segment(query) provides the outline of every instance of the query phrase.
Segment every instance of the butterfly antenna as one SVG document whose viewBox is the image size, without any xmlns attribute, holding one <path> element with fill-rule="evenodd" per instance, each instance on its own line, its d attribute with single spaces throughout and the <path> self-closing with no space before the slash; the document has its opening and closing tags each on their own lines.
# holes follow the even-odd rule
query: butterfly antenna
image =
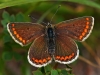
<svg viewBox="0 0 100 75">
<path fill-rule="evenodd" d="M 50 25 L 54 17 L 61 5 L 59 5 L 55 13 L 52 17 L 50 22 L 49 23 Z"/>
<path fill-rule="evenodd" d="M 37 19 L 32 16 L 28 15 L 28 16 L 37 21 Z M 41 22 L 46 25 L 48 25 L 44 22 Z"/>
</svg>

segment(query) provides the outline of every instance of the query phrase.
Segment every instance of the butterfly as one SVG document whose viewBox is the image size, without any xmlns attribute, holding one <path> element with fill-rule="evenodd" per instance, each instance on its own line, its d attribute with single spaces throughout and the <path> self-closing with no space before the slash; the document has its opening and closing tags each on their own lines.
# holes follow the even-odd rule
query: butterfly
<svg viewBox="0 0 100 75">
<path fill-rule="evenodd" d="M 53 59 L 56 62 L 63 64 L 69 64 L 73 62 L 78 58 L 79 54 L 79 50 L 77 44 L 73 41 L 75 40 L 81 42 L 88 38 L 93 28 L 94 22 L 94 18 L 91 16 L 83 16 L 85 17 L 81 17 L 68 20 L 60 22 L 61 23 L 56 24 L 52 24 L 48 23 L 46 26 L 41 24 L 28 22 L 12 22 L 7 24 L 7 29 L 10 34 L 15 41 L 17 43 L 21 45 L 22 46 L 24 46 L 30 43 L 31 42 L 33 42 L 30 47 L 28 52 L 28 56 L 27 57 L 30 64 L 36 67 L 41 67 L 45 66 L 50 63 L 51 63 Z"/>
</svg>

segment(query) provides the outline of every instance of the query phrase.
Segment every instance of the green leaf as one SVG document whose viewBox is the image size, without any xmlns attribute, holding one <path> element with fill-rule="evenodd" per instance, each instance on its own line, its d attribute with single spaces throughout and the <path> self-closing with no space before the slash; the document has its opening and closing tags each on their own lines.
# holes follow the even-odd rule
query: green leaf
<svg viewBox="0 0 100 75">
<path fill-rule="evenodd" d="M 4 30 L 3 28 L 4 36 L 3 37 L 4 43 L 9 42 L 11 39 L 7 30 L 7 23 L 9 22 L 10 18 L 10 16 L 8 12 L 4 11 L 2 15 L 3 19 L 2 21 L 1 19 L 1 25 L 2 23 Z"/>
<path fill-rule="evenodd" d="M 45 68 L 44 66 L 45 72 L 50 72 L 52 69 L 53 68 L 49 65 L 48 64 Z"/>
<path fill-rule="evenodd" d="M 36 75 L 43 75 L 41 71 L 37 70 L 38 71 L 34 71 L 33 74 Z"/>
<path fill-rule="evenodd" d="M 10 22 L 15 22 L 15 17 L 16 16 L 12 15 L 10 17 Z"/>
<path fill-rule="evenodd" d="M 9 22 L 10 16 L 8 12 L 4 11 L 2 15 L 3 19 L 2 21 L 1 19 L 2 26 L 3 24 L 4 29 L 7 29 L 7 23 Z"/>
<path fill-rule="evenodd" d="M 2 15 L 3 19 L 9 19 L 10 16 L 8 12 L 4 11 Z"/>
<path fill-rule="evenodd" d="M 12 52 L 5 51 L 2 55 L 3 60 L 11 60 L 13 56 Z"/>
<path fill-rule="evenodd" d="M 6 23 L 5 19 L 3 20 L 1 20 L 1 24 L 3 25 L 3 28 L 6 28 Z"/>
<path fill-rule="evenodd" d="M 62 72 L 61 71 L 61 69 L 57 69 L 58 73 Z"/>
<path fill-rule="evenodd" d="M 68 75 L 68 72 L 65 70 L 61 70 L 62 75 Z"/>
<path fill-rule="evenodd" d="M 18 13 L 16 16 L 16 22 L 24 22 L 24 17 L 22 13 Z"/>
<path fill-rule="evenodd" d="M 44 67 L 42 67 L 37 70 L 41 71 L 43 73 L 45 73 Z"/>
<path fill-rule="evenodd" d="M 58 75 L 58 71 L 56 70 L 51 70 L 51 75 Z"/>
<path fill-rule="evenodd" d="M 3 38 L 4 43 L 10 42 L 12 40 L 11 37 L 8 32 L 5 31 L 5 34 Z M 7 33 L 8 33 L 8 34 L 7 35 Z"/>
</svg>

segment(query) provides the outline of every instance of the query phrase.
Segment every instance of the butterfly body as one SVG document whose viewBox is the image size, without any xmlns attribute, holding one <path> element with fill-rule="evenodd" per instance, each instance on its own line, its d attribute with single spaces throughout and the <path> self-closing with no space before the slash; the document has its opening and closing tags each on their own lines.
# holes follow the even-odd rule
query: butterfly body
<svg viewBox="0 0 100 75">
<path fill-rule="evenodd" d="M 69 64 L 73 62 L 78 58 L 79 54 L 79 50 L 77 44 L 73 40 L 80 41 L 80 42 L 85 40 L 89 36 L 92 31 L 94 23 L 94 18 L 90 16 L 83 16 L 85 17 L 81 17 L 69 20 L 64 21 L 57 24 L 51 25 L 53 24 L 49 24 L 46 26 L 37 23 L 25 22 L 16 22 L 8 23 L 7 28 L 8 31 L 12 37 L 15 41 L 16 42 L 22 46 L 26 45 L 31 42 L 33 42 L 29 49 L 28 54 L 28 60 L 30 64 L 36 67 L 41 67 L 45 66 L 53 61 L 51 60 L 54 59 L 54 61 L 63 64 Z"/>
<path fill-rule="evenodd" d="M 55 36 L 54 29 L 51 25 L 47 25 L 46 27 L 46 31 L 47 41 L 48 49 L 48 53 L 52 56 L 54 54 L 55 50 Z"/>
</svg>

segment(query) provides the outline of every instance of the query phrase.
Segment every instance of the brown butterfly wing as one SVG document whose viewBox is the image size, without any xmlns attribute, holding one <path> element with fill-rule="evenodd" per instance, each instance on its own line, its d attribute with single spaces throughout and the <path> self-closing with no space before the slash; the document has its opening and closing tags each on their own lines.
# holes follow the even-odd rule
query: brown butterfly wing
<svg viewBox="0 0 100 75">
<path fill-rule="evenodd" d="M 69 20 L 65 21 L 62 22 L 57 24 L 56 26 L 55 24 L 55 30 L 56 34 L 59 34 L 68 36 L 78 41 L 84 41 L 90 34 L 93 28 L 94 22 L 94 18 L 90 16 L 84 16 L 86 17 L 81 17 Z"/>
<path fill-rule="evenodd" d="M 52 59 L 53 58 L 49 55 L 48 51 L 47 42 L 45 35 L 41 35 L 41 36 L 34 40 L 34 41 L 29 50 L 28 55 L 28 60 L 30 64 L 36 67 L 40 67 L 45 66 L 50 63 L 51 63 Z"/>
<path fill-rule="evenodd" d="M 69 64 L 76 60 L 78 58 L 79 54 L 78 46 L 76 44 L 72 39 L 67 36 L 63 35 L 62 35 L 58 34 L 60 35 L 56 35 L 55 44 L 55 52 L 54 56 L 55 62 L 57 62 L 65 64 Z"/>
<path fill-rule="evenodd" d="M 33 23 L 23 23 L 25 22 L 19 23 L 14 22 L 12 23 L 8 23 L 7 26 L 8 31 L 12 37 L 15 41 L 16 42 L 23 46 L 24 45 L 25 45 L 37 38 L 43 34 L 44 34 L 44 28 L 41 24 Z"/>
</svg>

